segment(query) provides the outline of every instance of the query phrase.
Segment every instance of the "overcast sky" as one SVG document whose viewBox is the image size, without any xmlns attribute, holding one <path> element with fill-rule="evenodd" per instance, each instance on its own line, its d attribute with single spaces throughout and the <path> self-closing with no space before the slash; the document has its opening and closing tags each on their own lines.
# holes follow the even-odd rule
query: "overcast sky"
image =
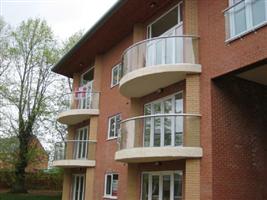
<svg viewBox="0 0 267 200">
<path fill-rule="evenodd" d="M 4 20 L 8 23 L 12 25 L 16 25 L 22 21 L 31 17 L 39 17 L 45 19 L 52 28 L 56 36 L 57 36 L 61 39 L 65 39 L 74 33 L 80 30 L 86 31 L 96 23 L 117 0 L 0 0 L 0 15 L 4 17 Z"/>
</svg>

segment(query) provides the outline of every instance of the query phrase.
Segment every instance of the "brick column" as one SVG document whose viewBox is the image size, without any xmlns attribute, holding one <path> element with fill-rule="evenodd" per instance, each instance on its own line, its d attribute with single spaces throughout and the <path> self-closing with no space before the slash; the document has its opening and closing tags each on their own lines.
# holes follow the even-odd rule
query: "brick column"
<svg viewBox="0 0 267 200">
<path fill-rule="evenodd" d="M 62 196 L 62 200 L 70 200 L 71 198 L 71 189 L 72 181 L 72 177 L 70 169 L 64 169 L 64 178 L 63 185 Z"/>
<path fill-rule="evenodd" d="M 94 185 L 94 175 L 95 169 L 93 168 L 87 168 L 86 171 L 86 176 L 85 191 L 85 200 L 94 200 L 94 196 L 93 198 L 94 192 L 93 194 L 94 187 L 93 189 Z"/>
</svg>

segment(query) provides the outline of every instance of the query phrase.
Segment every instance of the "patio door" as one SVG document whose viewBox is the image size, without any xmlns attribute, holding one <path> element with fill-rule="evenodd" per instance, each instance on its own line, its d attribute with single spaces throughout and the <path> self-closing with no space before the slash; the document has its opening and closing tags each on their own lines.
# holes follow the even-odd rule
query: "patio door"
<svg viewBox="0 0 267 200">
<path fill-rule="evenodd" d="M 88 127 L 84 127 L 79 129 L 78 129 L 75 140 L 76 140 L 74 146 L 74 159 L 87 159 L 88 145 L 88 141 L 87 141 L 89 137 L 88 136 Z"/>
<path fill-rule="evenodd" d="M 183 98 L 182 91 L 176 94 L 150 103 L 145 105 L 144 110 L 144 115 L 152 115 L 152 117 L 145 118 L 144 123 L 144 146 L 147 147 L 173 146 L 177 146 L 182 145 L 183 137 L 183 116 L 176 116 L 172 114 L 176 114 L 183 113 Z M 171 114 L 167 116 L 156 116 L 159 114 Z"/>
<path fill-rule="evenodd" d="M 72 194 L 72 200 L 84 200 L 85 186 L 85 175 L 78 174 L 74 174 L 76 175 L 73 175 L 73 179 Z"/>
<path fill-rule="evenodd" d="M 182 172 L 180 171 L 168 171 L 164 172 L 160 171 L 161 172 L 144 172 L 142 175 L 142 196 L 141 194 L 142 199 L 140 200 L 182 200 Z"/>
<path fill-rule="evenodd" d="M 147 43 L 147 61 L 146 66 L 162 65 L 167 64 L 174 64 L 180 62 L 183 57 L 183 39 L 173 36 L 178 36 L 183 34 L 182 12 L 181 11 L 182 7 L 180 2 L 178 5 L 170 10 L 148 26 L 148 38 L 150 39 L 156 37 L 164 37 L 161 39 L 158 38 L 154 40 L 153 39 Z"/>
<path fill-rule="evenodd" d="M 92 108 L 92 100 L 93 96 L 92 92 L 93 88 L 93 81 L 90 81 L 86 83 L 86 85 L 81 86 L 80 89 L 81 92 L 79 94 L 79 109 L 88 109 Z"/>
</svg>

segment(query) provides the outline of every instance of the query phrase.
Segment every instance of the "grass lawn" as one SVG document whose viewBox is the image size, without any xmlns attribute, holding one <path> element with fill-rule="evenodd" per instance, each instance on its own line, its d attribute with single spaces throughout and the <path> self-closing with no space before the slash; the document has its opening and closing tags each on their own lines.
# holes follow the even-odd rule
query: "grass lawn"
<svg viewBox="0 0 267 200">
<path fill-rule="evenodd" d="M 61 200 L 61 196 L 56 196 L 42 195 L 26 194 L 15 194 L 3 193 L 1 194 L 0 195 L 0 200 Z"/>
</svg>

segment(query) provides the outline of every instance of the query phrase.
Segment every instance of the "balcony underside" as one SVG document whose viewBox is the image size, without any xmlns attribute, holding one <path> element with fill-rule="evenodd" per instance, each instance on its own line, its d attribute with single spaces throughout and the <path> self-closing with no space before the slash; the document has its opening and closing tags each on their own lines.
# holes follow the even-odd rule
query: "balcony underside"
<svg viewBox="0 0 267 200">
<path fill-rule="evenodd" d="M 92 116 L 97 115 L 99 115 L 99 110 L 97 109 L 71 109 L 67 111 L 65 111 L 60 113 L 57 118 L 58 122 L 63 123 L 61 124 L 72 125 L 77 124 L 82 122 L 88 119 Z"/>
<path fill-rule="evenodd" d="M 55 160 L 57 161 L 53 161 L 52 166 L 57 167 L 68 168 L 85 167 L 95 167 L 95 160 Z"/>
<path fill-rule="evenodd" d="M 143 148 L 135 148 L 120 150 L 116 152 L 115 156 L 115 160 L 118 161 L 129 163 L 137 163 L 154 162 L 163 161 L 176 160 L 190 158 L 201 158 L 203 154 L 202 148 L 200 147 L 145 147 Z"/>
<path fill-rule="evenodd" d="M 186 78 L 186 74 L 201 73 L 201 65 L 195 64 L 181 63 L 183 64 L 167 65 L 159 65 L 141 68 L 133 71 L 123 76 L 120 82 L 120 93 L 127 97 L 141 97 L 156 91 L 161 88 L 163 88 L 180 81 Z"/>
</svg>

